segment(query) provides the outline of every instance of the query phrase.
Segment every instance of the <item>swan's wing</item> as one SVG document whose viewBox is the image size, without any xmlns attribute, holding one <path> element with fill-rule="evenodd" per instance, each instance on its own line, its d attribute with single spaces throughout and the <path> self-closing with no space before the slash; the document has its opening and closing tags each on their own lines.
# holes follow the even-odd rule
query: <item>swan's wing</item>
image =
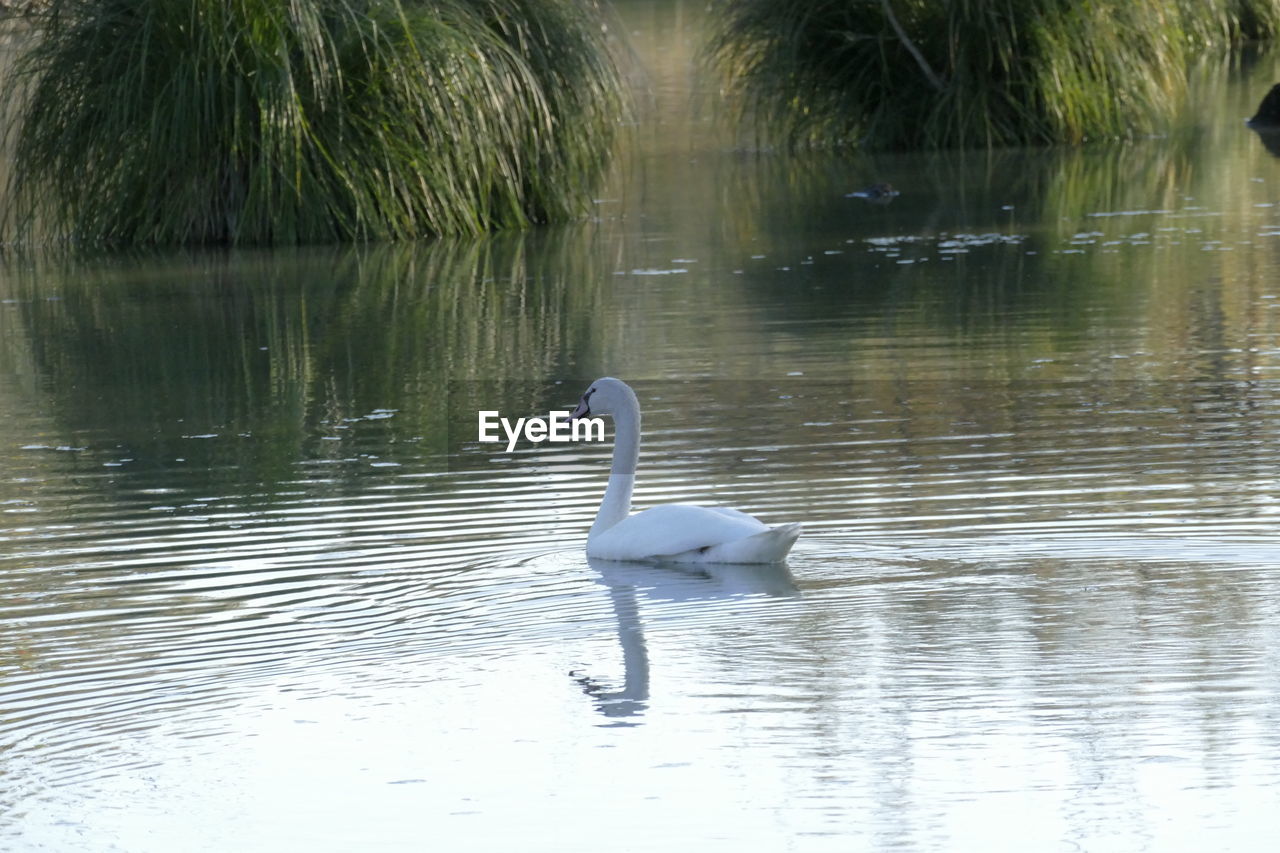
<svg viewBox="0 0 1280 853">
<path fill-rule="evenodd" d="M 718 545 L 711 548 L 678 555 L 675 559 L 682 562 L 759 564 L 782 562 L 801 533 L 801 524 L 795 523 L 771 528 L 751 536 Z"/>
<path fill-rule="evenodd" d="M 605 559 L 626 560 L 654 559 L 712 547 L 751 536 L 769 530 L 766 525 L 749 515 L 728 508 L 671 504 L 657 506 L 628 517 L 591 540 L 588 545 L 588 555 Z"/>
<path fill-rule="evenodd" d="M 762 524 L 758 519 L 746 513 L 727 507 L 713 505 L 696 508 L 704 509 L 719 513 L 730 518 L 735 518 L 749 523 Z"/>
</svg>

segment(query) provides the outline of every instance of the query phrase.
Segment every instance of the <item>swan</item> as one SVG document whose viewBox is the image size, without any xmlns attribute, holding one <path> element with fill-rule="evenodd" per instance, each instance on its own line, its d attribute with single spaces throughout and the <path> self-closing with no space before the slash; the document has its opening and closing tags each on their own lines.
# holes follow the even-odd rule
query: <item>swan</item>
<svg viewBox="0 0 1280 853">
<path fill-rule="evenodd" d="M 638 400 L 633 390 L 623 381 L 607 376 L 593 382 L 569 416 L 570 421 L 597 415 L 612 415 L 615 425 L 615 441 L 609 480 L 596 518 L 588 535 L 586 550 L 588 557 L 616 561 L 657 561 L 687 563 L 774 563 L 783 561 L 802 530 L 799 523 L 770 527 L 746 513 L 725 507 L 676 504 L 659 505 L 631 515 L 631 500 L 639 451 L 641 418 Z"/>
</svg>

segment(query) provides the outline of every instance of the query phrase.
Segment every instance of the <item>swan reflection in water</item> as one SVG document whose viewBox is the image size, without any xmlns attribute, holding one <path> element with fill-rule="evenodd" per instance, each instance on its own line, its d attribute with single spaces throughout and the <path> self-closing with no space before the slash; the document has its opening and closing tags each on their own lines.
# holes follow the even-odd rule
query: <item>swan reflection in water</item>
<svg viewBox="0 0 1280 853">
<path fill-rule="evenodd" d="M 607 587 L 617 624 L 617 632 L 622 651 L 624 678 L 620 689 L 604 680 L 595 678 L 580 668 L 570 672 L 585 694 L 593 699 L 597 710 L 606 717 L 617 720 L 616 726 L 639 725 L 624 718 L 643 716 L 649 702 L 650 666 L 640 613 L 640 597 L 658 606 L 667 603 L 701 600 L 714 601 L 754 595 L 791 596 L 800 594 L 785 563 L 765 564 L 646 565 L 589 559 L 589 566 L 599 574 L 598 582 Z"/>
</svg>

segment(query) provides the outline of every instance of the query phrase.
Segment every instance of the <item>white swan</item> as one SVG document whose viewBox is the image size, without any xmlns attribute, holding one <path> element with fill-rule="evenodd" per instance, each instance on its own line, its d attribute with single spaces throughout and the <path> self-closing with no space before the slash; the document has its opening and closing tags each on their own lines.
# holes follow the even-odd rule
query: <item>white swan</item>
<svg viewBox="0 0 1280 853">
<path fill-rule="evenodd" d="M 802 530 L 798 522 L 771 528 L 750 515 L 725 507 L 664 504 L 630 515 L 640 437 L 640 409 L 636 395 L 626 383 L 609 377 L 594 381 L 568 419 L 572 420 L 602 414 L 612 415 L 615 423 L 615 442 L 609 481 L 597 516 L 587 538 L 587 556 L 594 558 L 623 561 L 665 561 L 687 563 L 771 563 L 783 561 Z"/>
</svg>

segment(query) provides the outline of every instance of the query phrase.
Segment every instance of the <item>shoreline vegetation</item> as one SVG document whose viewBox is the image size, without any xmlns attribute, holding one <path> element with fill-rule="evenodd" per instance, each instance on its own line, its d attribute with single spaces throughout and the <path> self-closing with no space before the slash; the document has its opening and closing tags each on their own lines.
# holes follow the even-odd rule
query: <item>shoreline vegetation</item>
<svg viewBox="0 0 1280 853">
<path fill-rule="evenodd" d="M 585 216 L 628 110 L 627 84 L 604 0 L 2 0 L 0 13 L 22 22 L 24 37 L 0 89 L 10 170 L 0 213 L 0 242 L 100 247 L 163 245 L 286 245 L 466 235 Z M 1185 101 L 1189 68 L 1204 54 L 1280 35 L 1279 0 L 731 0 L 711 0 L 703 59 L 721 82 L 725 113 L 764 145 L 779 148 L 941 149 L 1079 143 L 1162 132 Z"/>
<path fill-rule="evenodd" d="M 1163 130 L 1183 101 L 1189 66 L 1205 52 L 1275 38 L 1280 31 L 1280 0 L 963 0 L 715 0 L 707 61 L 722 79 L 734 119 L 753 129 L 760 141 L 785 147 L 945 148 L 1070 143 L 1131 137 Z"/>
<path fill-rule="evenodd" d="M 127 0 L 46 0 L 28 18 L 37 33 L 15 60 L 6 88 L 12 170 L 3 225 L 6 240 L 97 245 L 280 245 L 467 234 L 578 217 L 588 208 L 591 190 L 606 164 L 623 110 L 623 87 L 600 5 L 576 0 Z"/>
</svg>

